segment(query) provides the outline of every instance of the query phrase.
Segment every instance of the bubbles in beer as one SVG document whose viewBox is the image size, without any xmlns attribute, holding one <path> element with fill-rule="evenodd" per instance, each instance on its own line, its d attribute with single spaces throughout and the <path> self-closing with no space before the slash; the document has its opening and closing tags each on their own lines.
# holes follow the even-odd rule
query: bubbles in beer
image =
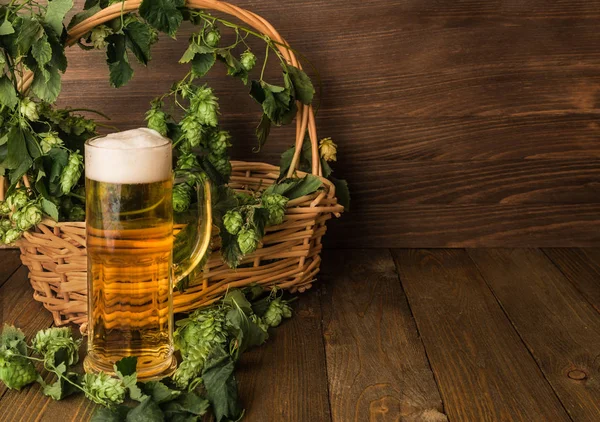
<svg viewBox="0 0 600 422">
<path fill-rule="evenodd" d="M 162 136 L 156 131 L 146 128 L 140 128 L 116 133 L 94 139 L 88 142 L 85 148 L 85 172 L 88 179 L 109 183 L 129 184 L 152 183 L 166 180 L 171 177 L 171 159 L 172 151 L 169 139 Z"/>
</svg>

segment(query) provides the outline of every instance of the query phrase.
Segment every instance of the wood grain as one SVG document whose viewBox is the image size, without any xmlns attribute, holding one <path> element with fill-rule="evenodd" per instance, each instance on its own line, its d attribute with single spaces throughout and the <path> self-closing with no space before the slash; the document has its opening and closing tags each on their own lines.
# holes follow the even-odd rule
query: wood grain
<svg viewBox="0 0 600 422">
<path fill-rule="evenodd" d="M 405 207 L 416 204 L 555 204 L 571 204 L 600 203 L 600 160 L 579 159 L 565 160 L 509 160 L 438 162 L 386 160 L 371 168 L 359 166 L 346 173 L 352 187 L 353 205 L 356 210 L 368 209 L 375 204 L 385 204 L 390 206 Z"/>
<path fill-rule="evenodd" d="M 596 310 L 600 312 L 600 250 L 589 248 L 585 249 L 579 248 L 548 248 L 542 250 L 563 274 L 589 302 Z"/>
<path fill-rule="evenodd" d="M 6 282 L 21 265 L 20 256 L 20 250 L 2 250 L 0 252 L 0 256 L 2 264 L 0 266 L 0 287 Z"/>
<path fill-rule="evenodd" d="M 412 316 L 398 278 L 393 260 L 388 250 L 358 250 L 329 252 L 325 254 L 321 278 L 323 292 L 322 300 L 325 346 L 327 361 L 332 417 L 333 421 L 365 421 L 370 420 L 393 421 L 447 421 L 439 393 Z"/>
<path fill-rule="evenodd" d="M 317 290 L 304 294 L 296 304 L 293 318 L 285 322 L 272 334 L 272 338 L 263 346 L 245 353 L 236 372 L 239 384 L 239 393 L 243 403 L 247 410 L 245 421 L 311 421 L 318 422 L 331 420 L 329 407 L 326 366 L 321 325 L 321 312 Z"/>
<path fill-rule="evenodd" d="M 461 250 L 395 250 L 394 254 L 401 280 L 439 386 L 449 420 L 490 420 L 532 421 L 537 420 L 570 421 L 566 413 L 529 353 L 466 253 Z"/>
<path fill-rule="evenodd" d="M 335 176 L 350 179 L 358 214 L 344 217 L 360 244 L 372 242 L 360 228 L 381 224 L 381 214 L 390 225 L 377 239 L 377 246 L 415 246 L 412 237 L 396 236 L 393 220 L 399 219 L 398 202 L 437 204 L 438 218 L 429 222 L 437 232 L 459 233 L 456 238 L 442 236 L 437 244 L 419 221 L 405 220 L 403 224 L 415 237 L 428 239 L 421 247 L 463 244 L 461 223 L 448 227 L 448 221 L 465 220 L 460 208 L 448 207 L 454 204 L 503 203 L 549 204 L 546 215 L 539 215 L 537 205 L 524 206 L 517 212 L 528 215 L 528 219 L 517 218 L 500 205 L 488 209 L 496 218 L 487 220 L 485 231 L 502 232 L 510 224 L 512 245 L 525 244 L 533 246 L 600 245 L 594 231 L 576 232 L 571 237 L 564 228 L 579 224 L 578 213 L 563 213 L 563 205 L 597 202 L 597 160 L 600 156 L 599 131 L 600 60 L 599 43 L 600 2 L 577 0 L 513 2 L 475 0 L 423 2 L 408 0 L 365 2 L 357 0 L 283 0 L 275 2 L 236 0 L 235 4 L 261 14 L 319 69 L 322 84 L 317 121 L 320 136 L 332 136 L 341 148 Z M 133 82 L 117 91 L 109 87 L 104 51 L 83 52 L 74 47 L 68 52 L 69 68 L 64 80 L 60 104 L 97 109 L 114 117 L 110 123 L 120 129 L 142 126 L 149 101 L 166 90 L 188 70 L 177 62 L 193 29 L 185 24 L 176 41 L 164 38 L 154 48 L 150 67 L 137 66 Z M 279 154 L 293 143 L 292 127 L 274 129 L 262 155 L 251 154 L 260 110 L 238 82 L 224 76 L 221 64 L 206 79 L 221 100 L 222 126 L 233 133 L 236 159 L 278 162 Z M 531 227 L 545 226 L 544 240 L 538 244 L 530 237 Z M 357 244 L 334 231 L 336 245 L 353 248 Z M 267 79 L 276 83 L 277 64 L 273 61 L 266 71 Z M 263 48 L 250 40 L 260 57 Z M 499 243 L 481 241 L 481 246 L 494 246 Z M 76 0 L 76 7 L 82 8 L 83 0 Z M 317 76 L 310 66 L 306 67 L 313 77 Z M 552 161 L 529 163 L 539 159 Z"/>
<path fill-rule="evenodd" d="M 600 371 L 597 364 L 598 351 L 600 347 L 600 319 L 596 311 L 540 250 L 473 249 L 469 253 L 521 337 L 528 347 L 546 377 L 574 421 L 597 421 L 600 417 Z"/>
<path fill-rule="evenodd" d="M 366 247 L 378 248 L 383 246 L 408 247 L 551 247 L 559 245 L 567 247 L 584 246 L 594 246 L 600 244 L 600 204 L 573 204 L 567 205 L 545 204 L 510 205 L 474 205 L 458 204 L 456 205 L 416 205 L 396 206 L 391 209 L 384 205 L 375 205 L 366 210 L 347 213 L 341 219 L 328 222 L 329 232 L 325 239 L 326 245 L 331 248 Z"/>
</svg>

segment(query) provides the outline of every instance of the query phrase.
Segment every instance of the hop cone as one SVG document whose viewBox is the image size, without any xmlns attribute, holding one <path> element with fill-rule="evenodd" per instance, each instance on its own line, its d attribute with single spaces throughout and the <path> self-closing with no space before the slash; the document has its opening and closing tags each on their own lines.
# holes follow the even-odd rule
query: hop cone
<svg viewBox="0 0 600 422">
<path fill-rule="evenodd" d="M 15 222 L 19 230 L 24 231 L 28 230 L 32 227 L 40 223 L 42 219 L 42 212 L 38 205 L 31 203 L 21 210 L 15 213 Z"/>
<path fill-rule="evenodd" d="M 0 216 L 6 216 L 10 214 L 11 210 L 7 202 L 8 201 L 0 201 Z"/>
<path fill-rule="evenodd" d="M 179 388 L 186 388 L 191 381 L 200 375 L 206 359 L 212 349 L 219 344 L 223 344 L 227 341 L 226 322 L 224 312 L 218 308 L 210 308 L 197 311 L 192 314 L 186 324 L 178 328 L 174 334 L 174 341 L 176 349 L 180 350 L 184 360 L 173 376 L 173 378 Z"/>
<path fill-rule="evenodd" d="M 186 211 L 190 207 L 192 189 L 190 186 L 184 183 L 174 185 L 173 192 L 173 209 L 178 213 Z"/>
<path fill-rule="evenodd" d="M 256 56 L 249 50 L 242 53 L 240 60 L 242 67 L 247 71 L 248 71 L 252 70 L 256 63 Z"/>
<path fill-rule="evenodd" d="M 60 328 L 54 327 L 48 329 L 42 330 L 37 333 L 32 342 L 32 346 L 40 355 L 44 356 L 47 361 L 54 363 L 55 354 L 61 349 L 65 350 L 67 354 L 67 359 L 65 363 L 68 365 L 72 365 L 78 362 L 79 358 L 78 353 L 80 342 L 73 339 L 71 328 L 65 327 Z"/>
<path fill-rule="evenodd" d="M 76 205 L 71 208 L 69 212 L 69 220 L 72 221 L 85 221 L 85 210 L 80 206 Z"/>
<path fill-rule="evenodd" d="M 241 228 L 243 224 L 243 218 L 240 212 L 231 210 L 230 210 L 223 216 L 223 223 L 225 228 L 229 233 L 234 235 L 238 233 Z"/>
<path fill-rule="evenodd" d="M 55 132 L 48 132 L 40 134 L 42 138 L 40 144 L 43 153 L 46 154 L 53 148 L 58 146 L 63 145 L 63 141 L 59 138 Z"/>
<path fill-rule="evenodd" d="M 19 110 L 21 114 L 31 121 L 35 121 L 39 119 L 38 109 L 37 108 L 37 104 L 28 98 L 24 98 L 20 104 Z"/>
<path fill-rule="evenodd" d="M 245 255 L 252 252 L 256 249 L 258 245 L 259 239 L 256 233 L 253 229 L 241 229 L 238 234 L 237 242 L 240 248 L 241 252 Z"/>
<path fill-rule="evenodd" d="M 283 318 L 290 318 L 292 315 L 292 311 L 290 306 L 279 298 L 277 298 L 270 302 L 269 306 L 263 317 L 264 322 L 271 327 L 277 327 L 281 322 Z"/>
<path fill-rule="evenodd" d="M 37 377 L 37 373 L 31 361 L 25 357 L 17 356 L 13 356 L 9 358 L 4 358 L 0 352 L 0 379 L 8 388 L 20 390 L 24 386 L 29 384 L 35 381 Z"/>
<path fill-rule="evenodd" d="M 104 405 L 118 404 L 124 401 L 126 389 L 121 380 L 111 377 L 105 373 L 101 372 L 98 374 L 93 374 L 87 373 L 83 376 L 82 383 L 87 398 L 99 404 Z"/>
<path fill-rule="evenodd" d="M 9 195 L 6 199 L 6 205 L 10 208 L 8 209 L 13 209 L 17 210 L 25 206 L 29 200 L 27 193 L 23 190 L 18 190 Z"/>
<path fill-rule="evenodd" d="M 264 194 L 262 197 L 262 203 L 265 208 L 269 211 L 269 217 L 268 224 L 271 225 L 282 224 L 285 214 L 286 206 L 289 199 L 279 194 Z"/>
<path fill-rule="evenodd" d="M 211 134 L 209 141 L 209 148 L 212 154 L 216 156 L 222 156 L 227 152 L 227 148 L 231 146 L 230 138 L 231 138 L 230 134 L 226 131 L 216 131 Z"/>
<path fill-rule="evenodd" d="M 218 99 L 215 97 L 211 88 L 205 86 L 198 89 L 190 100 L 190 106 L 198 120 L 199 124 L 216 127 L 218 123 Z"/>
<path fill-rule="evenodd" d="M 63 169 L 60 176 L 60 183 L 63 194 L 66 194 L 70 192 L 72 188 L 77 182 L 81 176 L 82 169 L 83 163 L 83 157 L 77 151 L 70 153 L 67 165 Z"/>
<path fill-rule="evenodd" d="M 21 231 L 18 230 L 13 228 L 6 231 L 3 241 L 5 244 L 9 244 L 13 243 L 21 237 Z"/>
<path fill-rule="evenodd" d="M 91 37 L 91 41 L 94 48 L 103 50 L 107 46 L 106 37 L 112 34 L 112 30 L 105 25 L 99 25 L 92 30 Z"/>
<path fill-rule="evenodd" d="M 228 178 L 231 174 L 232 169 L 231 164 L 227 157 L 221 156 L 217 156 L 212 153 L 208 155 L 208 160 L 211 164 L 223 177 Z"/>
<path fill-rule="evenodd" d="M 193 153 L 184 153 L 178 158 L 177 163 L 177 168 L 183 170 L 188 170 L 190 169 L 199 167 L 199 165 L 198 161 L 196 157 Z"/>
</svg>

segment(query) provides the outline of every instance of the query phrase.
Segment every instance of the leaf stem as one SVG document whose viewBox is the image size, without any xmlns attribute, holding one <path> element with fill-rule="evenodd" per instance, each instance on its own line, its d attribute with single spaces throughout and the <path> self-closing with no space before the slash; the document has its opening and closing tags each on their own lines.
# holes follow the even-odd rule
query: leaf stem
<svg viewBox="0 0 600 422">
<path fill-rule="evenodd" d="M 265 56 L 261 72 L 260 76 L 260 80 L 262 83 L 264 74 L 268 60 L 269 52 L 270 48 L 271 48 L 269 43 L 267 43 L 267 47 L 266 49 Z"/>
</svg>

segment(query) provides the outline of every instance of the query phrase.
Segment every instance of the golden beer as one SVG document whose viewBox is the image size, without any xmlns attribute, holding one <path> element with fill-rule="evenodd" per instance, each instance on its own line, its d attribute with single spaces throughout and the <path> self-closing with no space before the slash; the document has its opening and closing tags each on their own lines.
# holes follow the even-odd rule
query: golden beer
<svg viewBox="0 0 600 422">
<path fill-rule="evenodd" d="M 90 347 L 87 364 L 92 371 L 112 372 L 112 364 L 125 356 L 138 356 L 138 375 L 146 378 L 165 373 L 173 365 L 172 330 L 171 264 L 173 241 L 172 196 L 172 179 L 152 183 L 122 184 L 100 182 L 86 178 L 87 202 L 87 236 L 89 290 L 89 321 L 88 326 Z"/>
<path fill-rule="evenodd" d="M 180 258 L 181 262 L 173 263 L 172 152 L 171 142 L 155 131 L 143 128 L 117 133 L 87 141 L 85 147 L 87 253 L 88 261 L 88 354 L 84 362 L 85 371 L 113 373 L 113 364 L 125 356 L 137 356 L 138 379 L 147 380 L 169 376 L 176 368 L 172 344 L 173 316 L 172 289 L 173 283 L 188 275 L 201 260 L 210 243 L 211 213 L 210 185 L 206 181 L 203 189 L 199 189 L 197 235 L 190 253 Z"/>
</svg>

